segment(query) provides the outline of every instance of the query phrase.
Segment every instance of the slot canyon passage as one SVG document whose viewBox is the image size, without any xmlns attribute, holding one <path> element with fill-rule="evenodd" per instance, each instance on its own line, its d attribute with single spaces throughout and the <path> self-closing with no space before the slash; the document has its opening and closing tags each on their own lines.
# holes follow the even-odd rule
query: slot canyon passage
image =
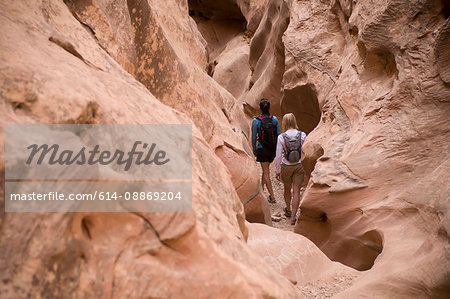
<svg viewBox="0 0 450 299">
<path fill-rule="evenodd" d="M 0 5 L 1 182 L 0 235 L 0 298 L 326 298 L 449 298 L 450 291 L 449 197 L 450 193 L 450 2 L 443 0 L 119 0 L 1 0 Z M 5 213 L 5 124 L 87 124 L 192 124 L 192 213 Z M 258 103 L 263 96 L 271 101 L 271 110 L 280 120 L 285 113 L 293 112 L 307 137 L 302 148 L 302 161 L 307 177 L 295 228 L 279 217 L 283 204 L 281 186 L 272 176 L 278 204 L 267 203 L 267 191 L 261 189 L 259 170 L 250 146 L 252 118 L 259 113 Z"/>
</svg>

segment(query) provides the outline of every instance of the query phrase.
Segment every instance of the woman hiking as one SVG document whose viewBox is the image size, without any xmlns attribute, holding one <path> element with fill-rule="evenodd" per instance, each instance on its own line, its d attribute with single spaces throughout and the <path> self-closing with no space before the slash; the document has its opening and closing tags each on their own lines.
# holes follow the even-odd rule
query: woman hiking
<svg viewBox="0 0 450 299">
<path fill-rule="evenodd" d="M 256 157 L 256 161 L 260 162 L 262 170 L 262 186 L 266 185 L 269 193 L 269 197 L 268 201 L 271 203 L 276 203 L 270 178 L 270 173 L 269 166 L 271 162 L 273 162 L 276 152 L 277 140 L 280 130 L 279 122 L 275 116 L 271 115 L 269 111 L 270 107 L 270 103 L 268 99 L 264 98 L 260 101 L 259 105 L 261 112 L 257 117 L 253 119 L 252 126 L 252 142 L 253 152 Z"/>
<path fill-rule="evenodd" d="M 284 209 L 286 217 L 291 217 L 291 225 L 295 225 L 296 221 L 296 215 L 300 202 L 300 189 L 303 183 L 305 173 L 301 163 L 301 147 L 306 137 L 305 133 L 298 130 L 296 119 L 293 113 L 289 113 L 283 116 L 282 124 L 283 128 L 283 133 L 278 136 L 276 154 L 276 178 L 284 183 L 284 197 L 286 205 Z M 291 209 L 291 187 L 293 189 L 292 212 Z"/>
</svg>

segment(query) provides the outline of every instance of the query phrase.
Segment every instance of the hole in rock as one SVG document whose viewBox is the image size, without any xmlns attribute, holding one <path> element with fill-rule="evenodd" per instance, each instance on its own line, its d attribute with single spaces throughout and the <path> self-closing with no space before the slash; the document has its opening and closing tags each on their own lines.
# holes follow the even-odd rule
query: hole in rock
<svg viewBox="0 0 450 299">
<path fill-rule="evenodd" d="M 282 115 L 289 113 L 293 113 L 296 117 L 298 124 L 300 130 L 308 134 L 316 127 L 320 120 L 321 116 L 321 112 L 319 107 L 316 88 L 311 84 L 307 84 L 303 85 L 297 86 L 292 89 L 285 89 L 281 103 L 281 107 Z"/>
<path fill-rule="evenodd" d="M 333 219 L 329 219 L 329 216 L 325 212 L 319 211 L 314 208 L 302 207 L 299 219 L 299 224 L 295 227 L 295 232 L 303 235 L 315 243 L 331 260 L 340 262 L 357 270 L 363 271 L 372 268 L 377 257 L 383 250 L 383 238 L 381 233 L 377 230 L 370 230 L 360 234 L 357 233 L 358 227 L 345 229 L 347 232 L 339 231 L 339 225 L 333 225 Z M 352 230 L 356 232 L 352 235 Z"/>
<path fill-rule="evenodd" d="M 218 1 L 212 0 L 188 0 L 189 10 L 189 14 L 196 18 L 202 18 L 208 20 L 228 19 L 229 20 L 246 21 L 242 14 L 238 6 L 235 1 L 227 0 Z"/>
<path fill-rule="evenodd" d="M 447 18 L 450 16 L 450 0 L 443 0 L 441 1 L 442 5 L 442 13 L 446 19 Z"/>
<path fill-rule="evenodd" d="M 359 236 L 353 238 L 349 238 L 341 243 L 341 246 L 333 252 L 332 260 L 339 261 L 351 267 L 361 271 L 371 269 L 376 259 L 383 249 L 383 238 L 379 231 L 375 230 L 370 230 Z"/>
<path fill-rule="evenodd" d="M 351 26 L 353 27 L 349 28 L 349 32 L 351 35 L 356 36 L 358 35 L 358 28 L 355 26 Z"/>
<path fill-rule="evenodd" d="M 92 239 L 92 237 L 90 231 L 90 227 L 92 224 L 88 217 L 84 217 L 81 222 L 81 228 L 83 233 L 88 239 Z"/>
<path fill-rule="evenodd" d="M 217 63 L 216 59 L 225 48 L 228 42 L 237 35 L 245 31 L 247 23 L 238 6 L 235 1 L 229 0 L 218 1 L 210 0 L 189 0 L 188 2 L 190 15 L 195 21 L 199 30 L 203 37 L 207 42 L 207 48 L 209 68 L 214 68 Z M 212 71 L 210 75 L 212 76 Z"/>
<path fill-rule="evenodd" d="M 325 214 L 327 213 L 323 213 L 319 218 L 319 221 L 322 222 L 326 222 L 328 219 L 327 215 Z"/>
<path fill-rule="evenodd" d="M 22 109 L 24 107 L 23 103 L 19 102 L 15 103 L 13 103 L 14 109 L 14 110 L 18 109 Z"/>
<path fill-rule="evenodd" d="M 389 77 L 398 76 L 398 70 L 396 66 L 396 62 L 395 57 L 391 52 L 387 50 L 378 49 L 373 51 L 367 52 L 367 54 L 364 63 L 364 67 L 367 74 L 370 78 L 376 77 L 380 77 L 384 76 Z"/>
</svg>

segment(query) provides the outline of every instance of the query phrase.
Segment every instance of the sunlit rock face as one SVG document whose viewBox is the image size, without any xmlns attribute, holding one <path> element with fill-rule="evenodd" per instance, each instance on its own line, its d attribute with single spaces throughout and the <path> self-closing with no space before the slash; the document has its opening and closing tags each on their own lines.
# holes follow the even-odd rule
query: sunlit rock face
<svg viewBox="0 0 450 299">
<path fill-rule="evenodd" d="M 361 270 L 372 269 L 344 295 L 355 296 L 368 292 L 377 296 L 389 296 L 395 293 L 404 296 L 442 296 L 448 291 L 449 281 L 448 234 L 450 227 L 448 213 L 450 154 L 448 140 L 450 136 L 450 87 L 447 80 L 449 35 L 448 6 L 439 1 L 290 1 L 291 20 L 284 37 L 286 68 L 284 75 L 284 95 L 281 102 L 282 111 L 296 113 L 300 128 L 307 132 L 316 126 L 308 136 L 304 145 L 302 160 L 310 179 L 301 204 L 301 214 L 295 230 L 311 239 L 332 259 Z"/>
<path fill-rule="evenodd" d="M 117 1 L 113 3 L 109 1 L 85 1 L 65 0 L 71 12 L 94 38 L 100 47 L 119 63 L 163 103 L 187 115 L 199 129 L 206 140 L 228 168 L 241 201 L 245 202 L 251 194 L 257 193 L 246 208 L 247 220 L 271 224 L 269 208 L 259 191 L 258 180 L 250 179 L 257 176 L 257 168 L 247 140 L 250 136 L 249 121 L 243 114 L 242 102 L 238 100 L 247 89 L 250 74 L 249 67 L 245 67 L 248 59 L 248 43 L 244 37 L 245 20 L 237 4 L 220 5 L 214 2 L 182 1 Z M 237 168 L 236 165 L 245 165 L 245 168 Z"/>
<path fill-rule="evenodd" d="M 192 213 L 26 213 L 4 213 L 4 188 L 1 188 L 0 247 L 0 298 L 45 297 L 203 297 L 265 297 L 294 298 L 300 293 L 286 278 L 276 273 L 248 248 L 244 209 L 239 198 L 257 191 L 257 170 L 247 142 L 248 128 L 242 109 L 235 98 L 207 75 L 204 42 L 194 22 L 189 16 L 187 2 L 101 1 L 4 1 L 0 4 L 1 50 L 0 58 L 1 124 L 1 174 L 4 183 L 4 154 L 5 124 L 27 123 L 148 124 L 193 123 L 192 158 L 192 184 L 193 200 Z M 265 221 L 261 205 L 255 205 L 259 212 L 260 221 Z M 235 164 L 244 167 L 239 173 Z"/>
<path fill-rule="evenodd" d="M 0 104 L 0 180 L 3 184 L 5 124 L 30 123 L 120 124 L 183 123 L 193 124 L 192 159 L 193 208 L 191 213 L 78 213 L 24 214 L 4 213 L 4 188 L 0 188 L 0 298 L 36 297 L 217 297 L 294 298 L 306 295 L 305 284 L 332 284 L 338 273 L 355 280 L 336 294 L 342 298 L 377 297 L 446 297 L 449 291 L 449 237 L 450 111 L 450 30 L 448 1 L 256 0 L 167 0 L 67 0 L 5 1 L 0 4 Z M 271 224 L 270 209 L 259 185 L 258 169 L 249 144 L 251 118 L 257 114 L 259 99 L 268 98 L 277 117 L 289 112 L 295 113 L 300 129 L 308 134 L 301 158 L 309 180 L 302 199 L 300 216 L 293 234 L 246 221 Z"/>
</svg>

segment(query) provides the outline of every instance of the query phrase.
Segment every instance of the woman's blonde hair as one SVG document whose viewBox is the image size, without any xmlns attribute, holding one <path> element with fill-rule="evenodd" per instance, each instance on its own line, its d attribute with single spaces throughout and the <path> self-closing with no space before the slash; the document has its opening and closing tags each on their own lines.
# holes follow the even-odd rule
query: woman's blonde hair
<svg viewBox="0 0 450 299">
<path fill-rule="evenodd" d="M 294 114 L 292 113 L 288 113 L 284 115 L 282 121 L 282 128 L 283 132 L 287 131 L 289 129 L 298 129 L 296 118 Z"/>
</svg>

